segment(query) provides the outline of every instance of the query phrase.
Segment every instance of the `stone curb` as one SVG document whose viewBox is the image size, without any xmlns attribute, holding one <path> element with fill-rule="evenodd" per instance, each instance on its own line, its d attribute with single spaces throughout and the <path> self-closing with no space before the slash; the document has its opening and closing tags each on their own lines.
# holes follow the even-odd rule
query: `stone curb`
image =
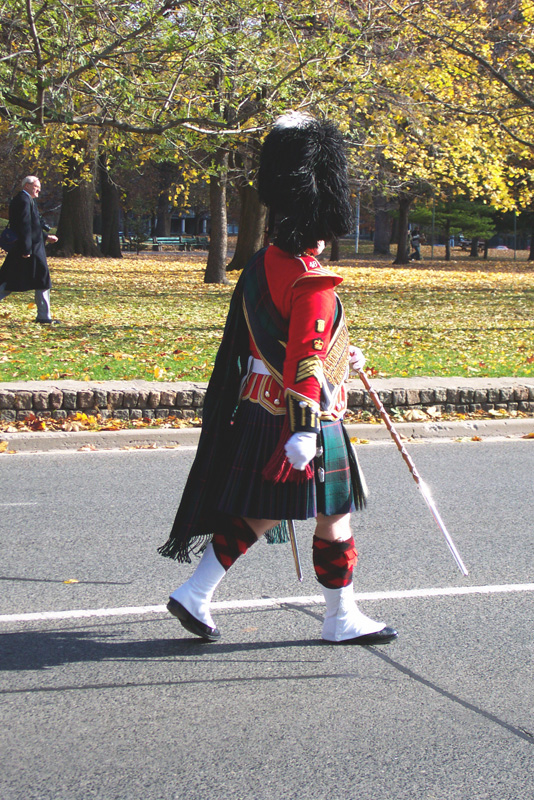
<svg viewBox="0 0 534 800">
<path fill-rule="evenodd" d="M 200 433 L 200 428 L 155 428 L 112 431 L 46 432 L 0 433 L 0 441 L 8 441 L 8 451 L 19 453 L 40 453 L 64 451 L 78 451 L 82 448 L 100 451 L 134 448 L 139 449 L 169 448 L 190 446 L 196 447 Z M 514 419 L 418 422 L 395 423 L 395 428 L 402 437 L 413 441 L 448 440 L 476 436 L 482 438 L 518 438 L 534 432 L 534 418 Z M 385 424 L 358 423 L 346 425 L 350 437 L 374 443 L 392 441 Z"/>
<path fill-rule="evenodd" d="M 201 414 L 206 388 L 206 383 L 157 383 L 141 381 L 117 381 L 102 383 L 71 381 L 30 381 L 17 383 L 0 383 L 0 420 L 7 421 L 23 420 L 32 414 L 42 418 L 61 420 L 78 413 L 93 415 L 99 414 L 103 419 L 115 418 L 125 420 L 164 418 L 171 415 L 181 418 L 193 418 Z"/>
<path fill-rule="evenodd" d="M 170 416 L 189 419 L 201 416 L 206 388 L 206 383 L 166 383 L 141 381 L 84 382 L 66 381 L 32 381 L 26 382 L 0 383 L 0 420 L 11 422 L 25 419 L 32 415 L 59 420 L 81 413 L 126 421 L 144 419 L 164 419 Z M 398 408 L 402 410 L 435 408 L 445 414 L 465 414 L 479 411 L 502 410 L 508 412 L 534 413 L 534 379 L 501 378 L 497 379 L 432 378 L 419 377 L 406 379 L 400 378 L 374 379 L 372 383 L 386 409 Z M 350 380 L 347 385 L 349 410 L 357 411 L 374 411 L 373 402 L 359 380 Z"/>
</svg>

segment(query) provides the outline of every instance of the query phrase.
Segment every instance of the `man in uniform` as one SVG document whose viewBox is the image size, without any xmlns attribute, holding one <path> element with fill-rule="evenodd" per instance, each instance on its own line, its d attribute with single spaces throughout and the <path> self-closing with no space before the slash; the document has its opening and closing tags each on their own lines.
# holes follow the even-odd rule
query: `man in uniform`
<svg viewBox="0 0 534 800">
<path fill-rule="evenodd" d="M 188 563 L 191 553 L 203 553 L 194 574 L 171 594 L 167 608 L 187 630 L 208 641 L 217 641 L 221 635 L 210 614 L 210 599 L 226 572 L 264 533 L 269 541 L 283 541 L 287 519 L 316 519 L 312 548 L 315 572 L 327 603 L 321 638 L 332 643 L 370 645 L 390 642 L 398 636 L 395 630 L 364 615 L 355 604 L 352 581 L 357 555 L 350 528 L 350 513 L 365 505 L 366 487 L 341 419 L 346 409 L 346 380 L 350 360 L 359 367 L 366 361 L 358 349 L 350 346 L 342 305 L 334 290 L 343 279 L 321 266 L 316 257 L 326 241 L 349 231 L 351 212 L 346 161 L 341 134 L 334 125 L 292 112 L 276 121 L 262 148 L 258 181 L 260 197 L 268 208 L 273 244 L 258 252 L 244 269 L 233 296 L 223 338 L 206 395 L 201 439 L 168 542 L 160 548 L 161 554 Z"/>
</svg>

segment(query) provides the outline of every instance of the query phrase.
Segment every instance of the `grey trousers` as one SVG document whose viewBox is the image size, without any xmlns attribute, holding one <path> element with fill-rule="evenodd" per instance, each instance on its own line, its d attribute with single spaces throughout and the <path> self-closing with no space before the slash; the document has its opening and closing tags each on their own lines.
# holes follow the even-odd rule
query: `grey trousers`
<svg viewBox="0 0 534 800">
<path fill-rule="evenodd" d="M 37 306 L 37 320 L 42 321 L 51 321 L 50 300 L 50 289 L 44 290 L 35 289 L 35 302 Z M 4 283 L 0 285 L 0 301 L 12 293 L 6 290 L 6 284 Z"/>
</svg>

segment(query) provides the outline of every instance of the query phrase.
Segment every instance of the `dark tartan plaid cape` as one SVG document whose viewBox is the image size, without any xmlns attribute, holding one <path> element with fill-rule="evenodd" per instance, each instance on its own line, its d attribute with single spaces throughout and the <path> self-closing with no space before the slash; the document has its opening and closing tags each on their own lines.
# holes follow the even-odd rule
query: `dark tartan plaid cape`
<svg viewBox="0 0 534 800">
<path fill-rule="evenodd" d="M 261 342 L 261 350 L 278 371 L 282 373 L 285 348 L 279 343 L 287 340 L 288 324 L 279 314 L 270 297 L 264 269 L 264 249 L 258 252 L 245 267 L 233 293 L 222 339 L 205 397 L 202 428 L 197 453 L 189 474 L 171 532 L 166 543 L 158 549 L 159 553 L 183 563 L 190 563 L 192 554 L 201 553 L 210 540 L 219 520 L 229 512 L 220 512 L 221 500 L 228 491 L 228 477 L 231 472 L 231 453 L 234 449 L 236 432 L 233 424 L 238 406 L 241 383 L 247 372 L 249 353 L 249 333 L 243 307 L 244 298 L 255 341 Z M 330 438 L 338 440 L 335 447 L 339 452 L 341 434 L 343 451 L 351 486 L 351 504 L 346 511 L 364 507 L 366 491 L 353 449 L 343 426 L 339 422 L 332 425 L 337 429 L 337 436 L 328 433 L 329 422 L 322 427 L 326 447 Z M 271 541 L 287 541 L 287 528 L 285 520 L 278 529 L 273 529 L 266 537 Z"/>
</svg>

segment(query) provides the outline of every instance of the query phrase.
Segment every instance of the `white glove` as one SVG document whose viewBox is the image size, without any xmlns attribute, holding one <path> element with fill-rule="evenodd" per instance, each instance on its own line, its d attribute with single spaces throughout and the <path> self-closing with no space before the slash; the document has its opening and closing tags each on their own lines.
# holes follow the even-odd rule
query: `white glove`
<svg viewBox="0 0 534 800">
<path fill-rule="evenodd" d="M 358 372 L 364 368 L 366 362 L 366 359 L 361 350 L 357 347 L 353 345 L 349 345 L 349 367 L 350 371 L 354 372 Z"/>
<path fill-rule="evenodd" d="M 303 471 L 309 462 L 315 457 L 317 448 L 317 434 L 310 432 L 302 432 L 298 433 L 293 433 L 285 445 L 285 452 L 289 461 L 295 469 Z"/>
<path fill-rule="evenodd" d="M 312 255 L 316 256 L 321 254 L 325 248 L 326 245 L 324 240 L 319 240 L 316 245 L 316 246 L 312 248 L 308 248 L 307 251 L 310 255 Z"/>
</svg>

